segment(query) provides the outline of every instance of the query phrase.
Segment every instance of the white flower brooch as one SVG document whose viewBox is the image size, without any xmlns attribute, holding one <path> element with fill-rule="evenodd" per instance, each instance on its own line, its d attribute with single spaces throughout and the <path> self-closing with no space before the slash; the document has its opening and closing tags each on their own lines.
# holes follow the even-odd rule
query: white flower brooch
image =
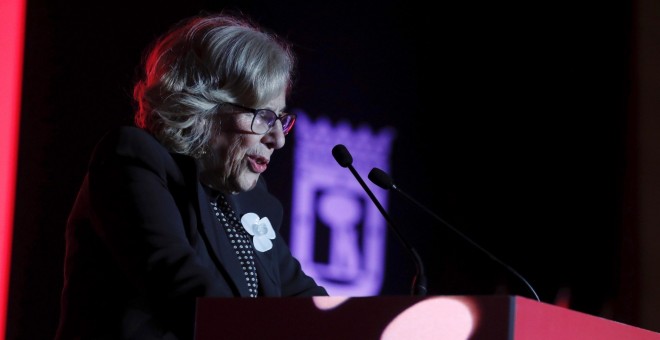
<svg viewBox="0 0 660 340">
<path fill-rule="evenodd" d="M 253 241 L 254 247 L 257 251 L 264 252 L 270 250 L 273 245 L 271 240 L 276 237 L 274 230 L 268 218 L 266 217 L 260 219 L 258 215 L 254 213 L 247 213 L 241 217 L 241 222 L 243 227 L 249 234 L 253 236 Z"/>
</svg>

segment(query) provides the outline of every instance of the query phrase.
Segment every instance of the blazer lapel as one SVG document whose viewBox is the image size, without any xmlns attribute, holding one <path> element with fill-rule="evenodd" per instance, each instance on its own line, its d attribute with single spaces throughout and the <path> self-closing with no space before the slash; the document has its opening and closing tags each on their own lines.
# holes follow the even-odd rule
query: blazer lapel
<svg viewBox="0 0 660 340">
<path fill-rule="evenodd" d="M 273 258 L 273 249 L 266 252 L 260 252 L 255 250 L 256 256 L 256 261 L 255 261 L 260 283 L 264 296 L 277 297 L 281 296 L 281 290 L 275 278 L 274 273 L 277 263 Z"/>
<path fill-rule="evenodd" d="M 198 199 L 200 203 L 200 213 L 203 226 L 203 231 L 207 236 L 211 247 L 209 251 L 226 270 L 234 285 L 240 293 L 240 297 L 249 297 L 248 287 L 245 283 L 245 278 L 244 273 L 241 267 L 234 250 L 227 235 L 210 206 L 209 200 L 203 188 L 198 183 Z"/>
<path fill-rule="evenodd" d="M 267 216 L 277 231 L 279 227 L 282 212 L 280 203 L 266 191 L 256 188 L 250 191 L 228 196 L 226 197 L 239 219 L 245 214 L 249 212 L 257 214 L 261 218 Z M 254 249 L 256 255 L 255 260 L 261 288 L 265 296 L 281 296 L 281 291 L 275 273 L 277 270 L 276 248 L 265 252 L 261 252 Z M 278 231 L 275 237 L 281 237 Z M 273 239 L 274 247 L 277 243 Z"/>
<path fill-rule="evenodd" d="M 185 156 L 176 155 L 174 156 L 186 177 L 187 187 L 191 188 L 189 194 L 193 203 L 196 207 L 198 225 L 198 229 L 205 243 L 210 257 L 214 262 L 220 272 L 225 271 L 230 280 L 235 292 L 242 297 L 247 297 L 249 294 L 243 272 L 238 261 L 235 253 L 225 232 L 219 224 L 214 212 L 211 208 L 208 196 L 202 187 L 198 177 L 197 167 L 193 159 Z"/>
</svg>

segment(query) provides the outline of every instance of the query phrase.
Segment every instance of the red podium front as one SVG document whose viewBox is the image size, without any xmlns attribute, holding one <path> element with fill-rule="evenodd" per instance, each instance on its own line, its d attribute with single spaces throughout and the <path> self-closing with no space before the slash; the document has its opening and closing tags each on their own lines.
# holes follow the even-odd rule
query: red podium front
<svg viewBox="0 0 660 340">
<path fill-rule="evenodd" d="M 337 297 L 295 298 L 198 298 L 195 332 L 195 340 L 242 339 L 406 339 L 540 340 L 582 340 L 586 339 L 613 340 L 631 339 L 638 340 L 660 340 L 660 334 L 643 329 L 518 296 L 438 296 L 420 297 L 398 296 L 343 298 Z"/>
</svg>

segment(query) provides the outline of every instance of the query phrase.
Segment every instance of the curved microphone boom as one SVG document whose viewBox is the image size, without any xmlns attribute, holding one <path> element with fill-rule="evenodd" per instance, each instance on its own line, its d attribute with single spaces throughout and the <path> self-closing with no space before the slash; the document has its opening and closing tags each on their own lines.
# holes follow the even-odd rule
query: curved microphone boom
<svg viewBox="0 0 660 340">
<path fill-rule="evenodd" d="M 377 168 L 373 168 L 368 175 L 369 180 L 381 188 L 388 190 L 393 189 L 422 209 L 439 221 L 487 255 L 496 262 L 503 266 L 521 280 L 529 289 L 535 297 L 537 301 L 542 302 L 536 292 L 526 279 L 511 267 L 500 260 L 492 254 L 465 235 L 449 223 L 444 220 L 396 186 L 390 176 L 382 170 Z"/>
<path fill-rule="evenodd" d="M 333 156 L 341 167 L 348 168 L 376 206 L 389 225 L 396 236 L 403 245 L 406 250 L 408 250 L 415 264 L 416 270 L 416 274 L 413 279 L 412 290 L 412 295 L 421 296 L 425 296 L 427 293 L 427 281 L 422 261 L 416 250 L 403 238 L 400 232 L 386 211 L 352 165 L 353 160 L 351 155 L 345 146 L 341 144 L 338 144 L 333 147 L 332 152 Z"/>
</svg>

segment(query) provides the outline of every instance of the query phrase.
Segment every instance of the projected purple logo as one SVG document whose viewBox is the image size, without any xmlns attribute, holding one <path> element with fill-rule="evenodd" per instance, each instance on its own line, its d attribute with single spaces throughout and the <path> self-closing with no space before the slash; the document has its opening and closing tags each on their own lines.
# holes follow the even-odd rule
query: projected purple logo
<svg viewBox="0 0 660 340">
<path fill-rule="evenodd" d="M 305 271 L 334 296 L 372 296 L 378 294 L 382 286 L 385 268 L 386 222 L 376 207 L 348 169 L 339 166 L 330 152 L 336 144 L 344 144 L 353 156 L 353 166 L 364 179 L 374 166 L 389 172 L 391 146 L 395 134 L 393 129 L 385 128 L 375 133 L 369 126 L 363 125 L 355 129 L 348 122 L 341 122 L 333 126 L 329 120 L 322 117 L 315 122 L 299 110 L 295 133 L 294 185 L 293 191 L 290 246 L 293 254 L 299 259 Z M 386 210 L 387 208 L 387 192 L 369 182 L 367 184 Z"/>
</svg>

